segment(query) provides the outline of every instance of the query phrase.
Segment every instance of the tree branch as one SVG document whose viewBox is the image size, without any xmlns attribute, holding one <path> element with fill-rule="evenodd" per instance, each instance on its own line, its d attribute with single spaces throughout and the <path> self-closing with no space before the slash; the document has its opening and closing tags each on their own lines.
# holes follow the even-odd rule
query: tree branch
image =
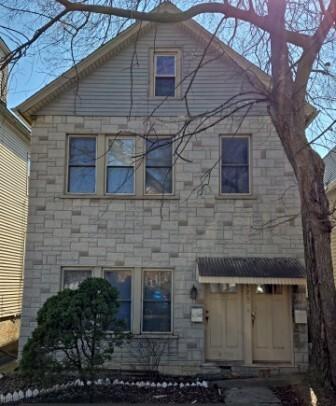
<svg viewBox="0 0 336 406">
<path fill-rule="evenodd" d="M 222 14 L 228 18 L 238 19 L 242 21 L 248 22 L 270 33 L 273 31 L 274 27 L 268 16 L 262 16 L 256 13 L 252 7 L 246 10 L 230 5 L 226 0 L 224 3 L 205 3 L 190 7 L 188 10 L 174 13 L 150 12 L 143 12 L 135 10 L 130 10 L 116 7 L 79 3 L 74 3 L 68 0 L 55 0 L 64 7 L 67 12 L 80 11 L 110 15 L 126 18 L 159 23 L 178 23 L 192 18 L 200 14 L 209 13 L 217 13 Z M 286 41 L 304 48 L 310 45 L 312 37 L 301 33 L 286 30 Z"/>
</svg>

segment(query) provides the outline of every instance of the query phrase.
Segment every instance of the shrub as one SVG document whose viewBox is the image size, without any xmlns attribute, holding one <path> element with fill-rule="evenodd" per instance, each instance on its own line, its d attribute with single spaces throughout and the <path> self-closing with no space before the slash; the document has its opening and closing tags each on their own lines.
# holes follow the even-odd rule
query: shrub
<svg viewBox="0 0 336 406">
<path fill-rule="evenodd" d="M 89 278 L 80 284 L 77 290 L 65 289 L 47 300 L 38 313 L 37 320 L 38 325 L 24 347 L 20 364 L 20 369 L 23 373 L 31 375 L 52 373 L 64 371 L 75 371 L 83 381 L 86 389 L 90 391 L 90 398 L 93 397 L 94 383 L 98 371 L 106 360 L 110 360 L 116 346 L 120 346 L 126 337 L 123 331 L 124 324 L 116 318 L 118 307 L 118 293 L 106 280 L 99 278 Z M 88 380 L 92 382 L 91 386 L 86 385 Z M 113 334 L 108 332 L 113 326 Z"/>
</svg>

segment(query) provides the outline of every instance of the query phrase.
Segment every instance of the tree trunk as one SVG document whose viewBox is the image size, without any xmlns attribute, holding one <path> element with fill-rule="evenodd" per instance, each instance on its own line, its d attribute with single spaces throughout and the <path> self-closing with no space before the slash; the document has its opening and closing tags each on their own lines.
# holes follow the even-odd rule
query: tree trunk
<svg viewBox="0 0 336 406">
<path fill-rule="evenodd" d="M 324 379 L 330 379 L 336 387 L 336 297 L 331 254 L 331 226 L 328 200 L 323 185 L 324 164 L 320 157 L 310 147 L 306 145 L 305 150 L 296 155 L 296 174 L 298 182 L 301 201 L 301 209 L 305 255 L 307 272 L 307 281 L 309 301 L 309 320 L 310 336 L 312 344 L 311 355 L 311 364 L 324 374 Z"/>
<path fill-rule="evenodd" d="M 300 196 L 304 246 L 307 275 L 308 301 L 308 322 L 311 342 L 310 363 L 311 367 L 318 370 L 322 376 L 336 387 L 336 292 L 334 280 L 331 252 L 331 228 L 329 204 L 323 184 L 324 166 L 323 160 L 311 147 L 306 140 L 303 108 L 300 113 L 297 109 L 292 112 L 290 102 L 287 108 L 282 104 L 284 116 L 276 110 L 277 105 L 271 110 L 271 116 L 285 150 L 296 176 Z"/>
</svg>

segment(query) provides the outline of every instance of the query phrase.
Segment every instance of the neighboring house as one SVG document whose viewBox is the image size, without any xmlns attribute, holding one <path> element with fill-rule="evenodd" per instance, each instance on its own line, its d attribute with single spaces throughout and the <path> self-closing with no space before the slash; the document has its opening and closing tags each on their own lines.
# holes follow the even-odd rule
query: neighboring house
<svg viewBox="0 0 336 406">
<path fill-rule="evenodd" d="M 27 218 L 28 198 L 28 184 L 30 131 L 6 106 L 7 86 L 7 71 L 0 78 L 0 154 L 0 348 L 18 339 L 19 331 L 19 321 L 21 313 L 24 254 Z M 4 42 L 0 39 L 0 58 L 9 51 Z"/>
<path fill-rule="evenodd" d="M 144 354 L 148 340 L 166 344 L 166 350 L 162 356 L 160 370 L 173 373 L 189 373 L 216 370 L 216 366 L 247 367 L 291 367 L 304 370 L 308 361 L 304 259 L 299 198 L 293 172 L 267 111 L 267 105 L 262 100 L 224 120 L 226 112 L 216 107 L 239 94 L 237 105 L 256 93 L 254 86 L 268 86 L 268 77 L 253 65 L 215 38 L 212 42 L 196 76 L 192 76 L 212 36 L 194 20 L 176 24 L 136 23 L 19 106 L 17 110 L 32 126 L 32 159 L 30 209 L 27 247 L 21 349 L 36 325 L 36 313 L 48 297 L 67 287 L 74 288 L 88 276 L 104 277 L 120 291 L 120 314 L 134 336 L 131 343 L 116 354 L 112 366 L 120 368 L 143 368 L 151 354 Z M 194 82 L 189 92 L 189 113 L 200 118 L 185 133 L 192 133 L 190 140 L 184 139 L 179 156 L 175 152 L 180 144 L 179 132 L 187 117 L 184 94 L 192 77 Z M 175 12 L 174 6 L 164 2 L 159 11 Z M 206 131 L 197 134 L 197 126 L 203 122 L 209 127 Z M 214 113 L 212 118 L 203 117 L 205 111 Z"/>
<path fill-rule="evenodd" d="M 324 179 L 324 183 L 330 206 L 331 214 L 332 212 L 331 218 L 334 226 L 335 225 L 336 215 L 336 148 L 332 148 L 326 155 L 324 158 L 325 168 Z M 331 250 L 333 263 L 334 269 L 336 265 L 336 232 L 334 227 L 331 234 Z M 333 275 L 336 275 L 335 270 Z"/>
</svg>

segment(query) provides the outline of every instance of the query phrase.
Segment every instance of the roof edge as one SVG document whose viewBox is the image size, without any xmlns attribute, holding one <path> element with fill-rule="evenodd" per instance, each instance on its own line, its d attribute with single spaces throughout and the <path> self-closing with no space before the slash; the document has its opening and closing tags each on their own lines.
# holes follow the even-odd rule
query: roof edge
<svg viewBox="0 0 336 406">
<path fill-rule="evenodd" d="M 153 25 L 153 23 L 146 21 L 136 21 L 125 30 L 94 51 L 27 99 L 14 108 L 14 111 L 21 116 L 31 125 L 33 120 L 31 110 L 35 108 L 39 109 L 38 105 L 47 102 L 57 95 L 56 94 L 72 84 L 73 80 L 90 69 L 90 67 L 94 66 L 102 61 L 123 43 L 128 40 L 137 35 L 139 31 L 144 29 Z M 189 19 L 179 23 L 206 40 L 212 37 L 213 45 L 217 48 L 221 48 L 227 56 L 249 75 L 253 74 L 253 78 L 257 79 L 263 88 L 270 88 L 271 84 L 271 77 L 256 65 L 240 54 L 215 36 L 199 23 L 193 19 Z M 177 6 L 166 0 L 152 11 L 173 12 L 181 11 Z M 307 116 L 306 127 L 314 120 L 318 113 L 317 109 L 307 102 L 305 108 Z"/>
<path fill-rule="evenodd" d="M 31 139 L 31 133 L 30 128 L 29 128 L 11 111 L 4 103 L 0 101 L 0 111 L 10 123 L 11 125 L 15 127 L 15 129 L 19 131 L 21 135 L 23 135 L 26 140 L 30 143 Z"/>
</svg>

